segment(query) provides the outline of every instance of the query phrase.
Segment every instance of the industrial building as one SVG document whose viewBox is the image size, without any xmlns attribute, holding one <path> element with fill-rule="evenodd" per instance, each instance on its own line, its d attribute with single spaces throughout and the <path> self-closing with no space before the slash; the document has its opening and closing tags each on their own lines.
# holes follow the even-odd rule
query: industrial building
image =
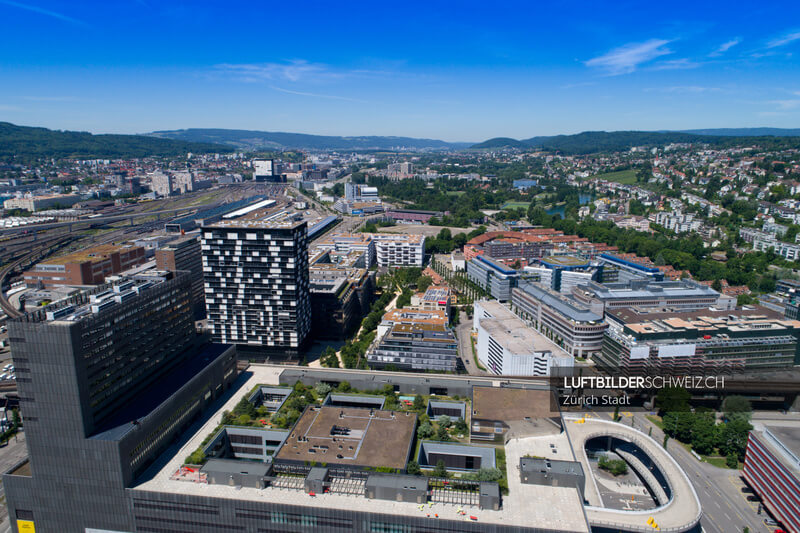
<svg viewBox="0 0 800 533">
<path fill-rule="evenodd" d="M 536 332 L 500 303 L 482 300 L 474 303 L 473 327 L 477 333 L 476 349 L 478 358 L 493 374 L 500 375 L 529 376 L 546 376 L 569 375 L 574 365 L 574 358 L 556 346 L 550 341 Z"/>
<path fill-rule="evenodd" d="M 511 306 L 513 311 L 524 321 L 574 357 L 587 357 L 599 352 L 602 347 L 603 338 L 607 325 L 603 320 L 602 315 L 591 311 L 588 306 L 582 304 L 576 300 L 547 290 L 534 284 L 523 281 L 512 290 Z"/>
<path fill-rule="evenodd" d="M 34 212 L 39 210 L 59 207 L 64 208 L 69 207 L 81 201 L 81 195 L 59 194 L 47 194 L 49 195 L 28 196 L 6 199 L 3 203 L 4 209 L 19 209 Z"/>
<path fill-rule="evenodd" d="M 139 246 L 106 244 L 83 249 L 66 255 L 45 260 L 37 264 L 30 270 L 23 273 L 23 277 L 27 286 L 32 288 L 43 287 L 47 288 L 67 285 L 76 286 L 98 285 L 104 283 L 106 277 L 119 273 L 142 264 L 146 261 L 146 250 Z"/>
<path fill-rule="evenodd" d="M 209 328 L 215 342 L 236 344 L 259 359 L 269 355 L 295 356 L 306 346 L 311 328 L 311 317 L 306 222 L 279 218 L 281 211 L 245 208 L 242 212 L 229 213 L 223 220 L 202 229 L 202 253 L 206 304 Z"/>
<path fill-rule="evenodd" d="M 594 359 L 597 364 L 611 374 L 639 375 L 646 374 L 660 374 L 711 375 L 735 372 L 775 370 L 800 364 L 800 322 L 783 318 L 780 314 L 762 308 L 727 311 L 709 310 L 690 312 L 631 308 L 611 310 L 606 315 L 609 325 L 604 338 L 602 350 Z"/>
</svg>

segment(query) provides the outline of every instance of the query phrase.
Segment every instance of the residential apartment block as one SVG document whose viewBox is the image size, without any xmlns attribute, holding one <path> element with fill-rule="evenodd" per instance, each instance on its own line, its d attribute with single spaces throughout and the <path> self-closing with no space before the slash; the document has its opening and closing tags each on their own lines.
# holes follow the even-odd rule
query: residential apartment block
<svg viewBox="0 0 800 533">
<path fill-rule="evenodd" d="M 157 248 L 155 252 L 156 267 L 161 270 L 173 272 L 184 271 L 190 275 L 195 319 L 203 319 L 206 313 L 201 246 L 198 233 L 183 236 Z"/>
<path fill-rule="evenodd" d="M 270 212 L 256 209 L 238 217 L 220 221 L 202 229 L 202 252 L 205 293 L 208 322 L 214 341 L 239 345 L 245 351 L 290 355 L 296 355 L 305 346 L 311 327 L 311 317 L 306 222 L 282 221 L 269 220 Z"/>
</svg>

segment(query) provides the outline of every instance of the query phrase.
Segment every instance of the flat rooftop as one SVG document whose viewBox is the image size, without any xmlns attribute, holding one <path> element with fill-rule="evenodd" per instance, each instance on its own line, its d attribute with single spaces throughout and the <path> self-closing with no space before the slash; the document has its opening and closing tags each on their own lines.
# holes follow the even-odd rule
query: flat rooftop
<svg viewBox="0 0 800 533">
<path fill-rule="evenodd" d="M 214 411 L 199 428 L 195 426 L 179 446 L 171 446 L 131 487 L 141 496 L 149 492 L 190 495 L 253 502 L 272 502 L 280 504 L 327 509 L 348 509 L 361 512 L 424 517 L 426 512 L 434 512 L 447 521 L 470 521 L 470 516 L 475 516 L 479 523 L 518 527 L 532 527 L 549 528 L 565 532 L 589 532 L 581 500 L 576 489 L 565 487 L 548 487 L 520 484 L 519 476 L 509 475 L 510 494 L 504 497 L 502 510 L 497 511 L 464 505 L 437 503 L 421 511 L 417 503 L 369 500 L 361 495 L 349 495 L 337 493 L 318 494 L 312 497 L 302 492 L 274 487 L 262 489 L 205 484 L 171 479 L 186 457 L 199 447 L 205 437 L 211 433 L 221 421 L 224 411 L 231 411 L 243 396 L 258 385 L 278 385 L 282 373 L 286 371 L 286 367 L 266 365 L 251 365 L 234 384 L 226 400 L 215 404 Z M 522 448 L 521 444 L 532 439 L 519 439 L 520 450 L 516 450 L 517 440 L 506 445 L 508 465 L 517 465 L 522 454 L 538 452 Z M 330 371 L 306 369 L 323 379 Z M 373 372 L 377 376 L 390 375 L 398 379 L 406 374 Z M 441 379 L 465 381 L 470 379 L 442 376 Z M 466 516 L 458 514 L 459 506 L 468 512 Z M 549 437 L 552 439 L 565 438 L 566 433 Z M 424 379 L 424 376 L 407 376 L 411 379 Z M 558 447 L 560 453 L 566 445 Z M 572 459 L 571 454 L 564 459 Z"/>
<path fill-rule="evenodd" d="M 255 209 L 235 218 L 226 219 L 204 226 L 210 228 L 238 228 L 285 229 L 293 229 L 305 224 L 306 220 L 294 220 L 290 215 L 292 214 L 282 206 L 281 208 Z"/>
<path fill-rule="evenodd" d="M 555 403 L 552 392 L 549 388 L 541 389 L 526 389 L 506 387 L 488 387 L 474 386 L 473 391 L 473 419 L 494 420 L 522 420 L 526 418 L 549 418 L 560 417 L 560 413 L 551 409 Z"/>
<path fill-rule="evenodd" d="M 768 445 L 772 450 L 775 456 L 781 459 L 783 463 L 789 470 L 793 471 L 796 475 L 800 476 L 800 426 L 786 426 L 782 425 L 764 424 L 764 431 L 755 431 L 762 437 L 760 441 Z"/>
<path fill-rule="evenodd" d="M 416 415 L 410 413 L 356 408 L 328 407 L 309 407 L 298 421 L 284 444 L 275 456 L 278 461 L 320 462 L 365 467 L 385 467 L 405 469 L 416 423 Z"/>
<path fill-rule="evenodd" d="M 568 267 L 589 266 L 589 261 L 578 257 L 565 255 L 559 256 L 550 256 L 540 259 L 540 263 L 560 267 Z"/>
<path fill-rule="evenodd" d="M 384 314 L 382 319 L 384 322 L 412 324 L 412 323 L 444 325 L 447 324 L 448 320 L 445 310 L 438 309 L 432 310 L 421 310 L 405 308 L 391 310 Z"/>
<path fill-rule="evenodd" d="M 37 264 L 53 264 L 60 265 L 70 263 L 82 263 L 88 261 L 94 262 L 106 259 L 111 255 L 118 252 L 130 251 L 142 247 L 129 244 L 125 245 L 105 244 L 83 249 L 66 255 L 48 259 Z"/>
<path fill-rule="evenodd" d="M 480 320 L 480 326 L 499 344 L 514 355 L 531 355 L 535 352 L 549 352 L 558 357 L 571 358 L 566 352 L 560 349 L 545 337 L 526 325 L 523 321 L 515 316 L 498 318 L 486 318 Z"/>
</svg>

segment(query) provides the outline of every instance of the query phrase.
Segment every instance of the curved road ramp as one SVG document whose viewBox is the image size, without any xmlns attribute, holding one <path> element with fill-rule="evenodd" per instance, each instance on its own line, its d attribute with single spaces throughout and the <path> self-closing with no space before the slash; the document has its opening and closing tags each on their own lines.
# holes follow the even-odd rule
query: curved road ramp
<svg viewBox="0 0 800 533">
<path fill-rule="evenodd" d="M 592 528 L 641 532 L 661 531 L 666 532 L 688 532 L 698 525 L 702 512 L 698 497 L 686 474 L 661 445 L 643 433 L 628 426 L 604 420 L 565 417 L 565 424 L 575 455 L 575 460 L 580 461 L 587 476 L 584 496 L 588 504 L 584 507 L 588 521 Z M 586 443 L 591 440 L 604 437 L 632 445 L 645 454 L 661 473 L 668 486 L 668 490 L 663 489 L 652 474 L 642 475 L 658 502 L 658 506 L 652 509 L 632 511 L 605 508 L 586 453 Z M 645 466 L 639 458 L 630 466 L 638 472 Z M 633 454 L 622 452 L 623 458 Z"/>
</svg>

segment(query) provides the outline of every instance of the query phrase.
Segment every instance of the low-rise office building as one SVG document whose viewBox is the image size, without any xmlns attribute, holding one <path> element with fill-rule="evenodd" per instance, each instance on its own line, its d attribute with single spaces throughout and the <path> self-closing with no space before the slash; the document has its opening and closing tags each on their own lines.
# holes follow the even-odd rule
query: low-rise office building
<svg viewBox="0 0 800 533">
<path fill-rule="evenodd" d="M 4 201 L 3 206 L 6 209 L 19 209 L 31 212 L 44 209 L 59 207 L 66 208 L 80 202 L 81 198 L 79 195 L 61 194 L 47 194 L 49 195 L 29 196 L 8 199 Z"/>
<path fill-rule="evenodd" d="M 713 308 L 721 310 L 735 309 L 736 299 L 721 294 L 709 287 L 690 280 L 666 281 L 640 280 L 616 283 L 603 283 L 591 282 L 573 288 L 572 296 L 581 303 L 589 305 L 591 310 L 599 314 L 618 308 L 636 307 L 669 308 L 678 311 L 692 311 Z"/>
<path fill-rule="evenodd" d="M 500 375 L 531 376 L 547 376 L 564 375 L 570 371 L 574 365 L 575 359 L 536 332 L 500 303 L 493 301 L 479 301 L 474 304 L 474 317 L 473 322 L 477 335 L 476 349 L 478 358 L 493 374 Z"/>
<path fill-rule="evenodd" d="M 512 308 L 524 321 L 574 357 L 586 357 L 597 353 L 602 349 L 603 338 L 607 325 L 603 320 L 602 315 L 591 311 L 589 307 L 577 301 L 549 291 L 531 283 L 521 282 L 519 287 L 512 289 Z"/>
<path fill-rule="evenodd" d="M 602 351 L 594 358 L 596 363 L 610 373 L 627 375 L 660 374 L 712 375 L 735 372 L 776 370 L 800 364 L 800 322 L 783 318 L 780 314 L 762 308 L 731 311 L 712 311 L 678 312 L 670 310 L 631 309 L 610 310 L 606 316 L 609 326 L 604 339 Z"/>
<path fill-rule="evenodd" d="M 427 310 L 407 308 L 400 308 L 391 310 L 385 313 L 377 329 L 377 338 L 382 338 L 395 324 L 423 324 L 445 326 L 448 324 L 448 318 L 446 312 L 440 309 L 433 309 Z"/>
<path fill-rule="evenodd" d="M 501 301 L 509 301 L 511 298 L 511 290 L 518 285 L 519 277 L 519 273 L 515 270 L 481 255 L 477 255 L 467 262 L 467 274 L 469 279 L 480 287 L 494 298 Z"/>
</svg>

